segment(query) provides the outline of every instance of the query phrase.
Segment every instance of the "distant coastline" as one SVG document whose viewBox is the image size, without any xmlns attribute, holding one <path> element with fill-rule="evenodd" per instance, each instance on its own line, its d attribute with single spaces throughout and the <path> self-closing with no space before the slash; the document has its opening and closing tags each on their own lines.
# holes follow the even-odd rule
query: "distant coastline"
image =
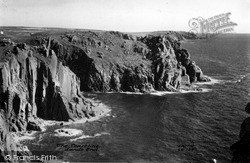
<svg viewBox="0 0 250 163">
<path fill-rule="evenodd" d="M 0 27 L 3 32 L 0 36 L 0 58 L 1 62 L 0 69 L 0 97 L 1 109 L 5 111 L 0 113 L 0 119 L 2 123 L 0 128 L 4 135 L 1 154 L 1 160 L 6 154 L 6 150 L 14 146 L 14 152 L 9 151 L 8 154 L 13 155 L 17 153 L 21 155 L 30 155 L 29 150 L 23 150 L 20 140 L 30 138 L 31 134 L 26 135 L 21 133 L 36 131 L 42 131 L 47 123 L 51 120 L 60 123 L 92 121 L 108 114 L 109 109 L 103 110 L 104 107 L 97 106 L 94 101 L 84 96 L 81 92 L 98 92 L 135 93 L 159 95 L 166 93 L 171 93 L 206 92 L 210 90 L 203 90 L 199 87 L 199 83 L 211 83 L 211 79 L 203 73 L 201 69 L 192 59 L 192 54 L 186 49 L 181 46 L 181 42 L 197 39 L 203 39 L 194 34 L 186 32 L 165 31 L 134 33 L 124 33 L 116 31 L 87 30 L 76 29 L 54 28 L 14 27 Z M 58 130 L 58 135 L 63 134 L 74 134 L 74 131 L 68 130 Z M 50 120 L 42 122 L 38 119 Z M 14 135 L 22 135 L 19 138 Z"/>
</svg>

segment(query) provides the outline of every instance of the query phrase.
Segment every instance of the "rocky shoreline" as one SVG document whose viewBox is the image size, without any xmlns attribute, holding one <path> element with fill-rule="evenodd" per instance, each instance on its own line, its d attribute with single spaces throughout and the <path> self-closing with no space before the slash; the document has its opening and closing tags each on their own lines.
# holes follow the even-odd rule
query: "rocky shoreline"
<svg viewBox="0 0 250 163">
<path fill-rule="evenodd" d="M 41 131 L 43 125 L 40 119 L 58 121 L 73 122 L 78 121 L 82 122 L 88 120 L 97 119 L 107 113 L 93 101 L 83 96 L 81 92 L 133 92 L 148 93 L 156 91 L 162 91 L 179 92 L 182 90 L 199 91 L 199 88 L 193 86 L 192 83 L 211 81 L 208 77 L 204 76 L 201 69 L 191 59 L 189 52 L 181 46 L 180 42 L 184 38 L 179 32 L 173 32 L 149 33 L 144 36 L 111 31 L 94 31 L 68 30 L 64 29 L 58 30 L 24 29 L 14 29 L 6 26 L 4 34 L 0 39 L 0 119 L 1 123 L 0 130 L 1 135 L 0 156 L 0 160 L 3 161 L 6 155 L 28 155 L 31 153 L 24 149 L 18 141 L 14 141 L 10 132 L 18 133 L 34 131 Z"/>
</svg>

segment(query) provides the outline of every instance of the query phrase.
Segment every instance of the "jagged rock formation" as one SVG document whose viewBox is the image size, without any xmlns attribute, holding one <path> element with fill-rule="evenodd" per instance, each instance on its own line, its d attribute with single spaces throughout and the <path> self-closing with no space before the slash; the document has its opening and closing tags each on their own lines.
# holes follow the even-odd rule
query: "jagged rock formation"
<svg viewBox="0 0 250 163">
<path fill-rule="evenodd" d="M 46 48 L 54 51 L 57 57 L 79 77 L 81 82 L 81 91 L 103 91 L 101 92 L 114 91 L 149 92 L 155 90 L 177 91 L 181 88 L 190 86 L 191 83 L 198 81 L 207 81 L 208 79 L 204 77 L 200 68 L 190 59 L 190 55 L 187 50 L 182 48 L 178 40 L 180 36 L 176 37 L 173 33 L 158 36 L 148 35 L 144 37 L 134 36 L 117 32 L 86 32 L 75 32 L 59 34 L 59 36 L 41 37 L 37 37 L 32 43 L 47 57 Z"/>
<path fill-rule="evenodd" d="M 5 113 L 4 114 L 2 109 L 0 115 L 0 152 L 0 161 L 2 162 L 6 161 L 7 163 L 6 156 L 8 155 L 12 158 L 14 158 L 14 156 L 27 156 L 32 154 L 27 150 L 24 147 L 24 146 L 18 143 L 15 143 L 15 142 L 12 137 L 10 133 L 9 132 L 8 127 L 9 129 L 9 124 L 5 122 L 8 122 L 5 116 L 4 117 Z M 15 162 L 22 162 L 22 161 L 18 160 L 14 161 L 15 160 L 10 160 L 8 161 Z M 25 162 L 30 162 L 27 160 L 23 160 L 24 163 Z"/>
<path fill-rule="evenodd" d="M 44 56 L 37 50 L 23 43 L 9 46 L 11 50 L 8 54 L 8 59 L 0 63 L 0 108 L 1 124 L 0 131 L 2 136 L 0 140 L 1 142 L 0 146 L 1 160 L 11 150 L 17 151 L 16 145 L 10 136 L 9 131 L 15 132 L 22 131 L 31 130 L 42 131 L 37 121 L 37 117 L 45 119 L 65 121 L 78 119 L 95 115 L 92 109 L 93 105 L 92 102 L 83 97 L 80 92 L 79 80 L 73 72 L 59 61 L 53 50 L 46 49 L 46 55 Z"/>
<path fill-rule="evenodd" d="M 143 36 L 134 34 L 126 34 L 118 32 L 90 31 L 52 30 L 41 31 L 41 28 L 36 32 L 27 33 L 27 29 L 18 33 L 18 37 L 13 33 L 6 31 L 9 38 L 0 40 L 0 119 L 1 123 L 0 132 L 1 133 L 0 142 L 1 160 L 7 153 L 4 151 L 11 149 L 16 150 L 16 144 L 12 142 L 9 131 L 16 132 L 20 131 L 33 130 L 40 131 L 41 129 L 37 120 L 38 117 L 44 119 L 65 121 L 83 118 L 84 117 L 95 116 L 93 109 L 93 103 L 81 95 L 81 91 L 103 91 L 101 92 L 114 91 L 149 92 L 157 90 L 177 91 L 181 89 L 193 89 L 190 86 L 192 82 L 201 81 L 207 81 L 208 79 L 203 77 L 201 69 L 190 59 L 190 55 L 187 50 L 181 47 L 179 40 L 183 38 L 181 34 L 174 32 L 161 33 L 160 35 L 155 33 Z M 21 151 L 20 154 L 27 155 Z"/>
<path fill-rule="evenodd" d="M 79 81 L 75 74 L 68 68 L 64 66 L 58 60 L 53 50 L 47 50 L 46 58 L 41 56 L 37 56 L 36 52 L 26 46 L 28 45 L 18 45 L 13 48 L 13 54 L 10 55 L 10 59 L 6 62 L 1 62 L 0 71 L 1 98 L 1 109 L 4 109 L 10 122 L 12 122 L 10 127 L 12 131 L 23 131 L 27 126 L 27 122 L 32 121 L 37 117 L 45 119 L 66 121 L 70 119 L 75 119 L 84 117 L 89 115 L 87 110 L 91 110 L 91 103 L 80 94 L 79 85 Z"/>
<path fill-rule="evenodd" d="M 240 140 L 233 144 L 230 148 L 233 153 L 233 156 L 232 163 L 246 163 L 250 162 L 250 117 L 249 117 L 245 119 L 241 125 L 241 129 L 240 131 L 239 138 Z M 250 111 L 250 103 L 248 103 L 245 109 L 245 110 L 249 115 Z"/>
</svg>

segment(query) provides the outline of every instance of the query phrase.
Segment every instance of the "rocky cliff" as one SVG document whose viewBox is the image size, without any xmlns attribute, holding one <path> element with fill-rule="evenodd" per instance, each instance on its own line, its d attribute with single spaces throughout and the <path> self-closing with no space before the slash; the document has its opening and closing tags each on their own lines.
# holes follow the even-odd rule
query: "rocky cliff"
<svg viewBox="0 0 250 163">
<path fill-rule="evenodd" d="M 250 117 L 249 117 L 245 119 L 241 125 L 241 128 L 239 136 L 239 141 L 238 141 L 231 146 L 230 148 L 233 153 L 233 156 L 232 163 L 246 163 L 250 162 Z M 248 103 L 245 109 L 245 110 L 249 115 L 250 113 L 250 103 Z"/>
<path fill-rule="evenodd" d="M 118 32 L 67 32 L 45 37 L 38 36 L 28 42 L 38 48 L 42 53 L 47 48 L 54 51 L 56 55 L 63 64 L 69 67 L 80 79 L 81 83 L 80 87 L 81 91 L 97 91 L 106 92 L 111 91 L 150 92 L 155 90 L 166 91 L 177 91 L 183 88 L 189 87 L 193 82 L 202 81 L 207 81 L 208 79 L 204 77 L 200 68 L 190 59 L 190 55 L 186 49 L 182 48 L 179 39 L 181 38 L 179 35 L 171 33 L 167 33 L 159 35 L 152 35 L 140 36 L 125 34 Z M 48 55 L 45 51 L 43 55 Z"/>
<path fill-rule="evenodd" d="M 12 51 L 9 55 L 9 59 L 6 61 L 1 63 L 0 67 L 1 105 L 1 109 L 5 111 L 7 118 L 10 122 L 10 131 L 24 131 L 30 121 L 31 123 L 37 117 L 45 119 L 65 121 L 72 120 L 94 114 L 91 111 L 91 103 L 81 95 L 78 77 L 68 68 L 62 65 L 52 49 L 45 52 L 49 55 L 43 56 L 35 50 L 24 44 L 18 44 L 14 46 Z"/>
<path fill-rule="evenodd" d="M 53 120 L 65 121 L 78 119 L 95 115 L 93 108 L 94 104 L 81 95 L 80 90 L 79 79 L 69 68 L 62 65 L 62 62 L 59 61 L 53 50 L 46 49 L 46 56 L 38 50 L 23 43 L 14 44 L 16 43 L 1 47 L 1 52 L 5 52 L 3 56 L 1 56 L 0 69 L 0 116 L 1 125 L 0 130 L 1 134 L 0 145 L 1 156 L 0 160 L 4 161 L 3 159 L 6 154 L 27 154 L 18 149 L 18 145 L 14 143 L 8 131 L 15 132 L 33 130 L 41 131 L 38 118 Z M 13 153 L 10 151 L 19 151 L 19 153 Z"/>
<path fill-rule="evenodd" d="M 79 119 L 86 117 L 95 116 L 94 107 L 93 103 L 82 96 L 81 91 L 98 91 L 105 92 L 112 91 L 149 92 L 157 90 L 166 91 L 178 91 L 181 89 L 192 89 L 191 84 L 198 81 L 207 81 L 208 79 L 204 77 L 200 68 L 190 59 L 190 55 L 187 50 L 182 48 L 180 42 L 183 38 L 181 34 L 174 32 L 151 33 L 146 35 L 128 34 L 117 32 L 69 30 L 54 30 L 6 28 L 0 42 L 0 117 L 1 125 L 0 129 L 1 135 L 0 140 L 1 162 L 8 151 L 19 151 L 19 155 L 28 155 L 22 150 L 17 150 L 18 145 L 13 142 L 9 132 L 15 132 L 31 130 L 41 130 L 38 119 L 56 120 L 65 121 Z"/>
<path fill-rule="evenodd" d="M 13 158 L 13 156 L 27 156 L 31 155 L 31 154 L 26 147 L 18 143 L 15 143 L 15 142 L 12 137 L 12 136 L 9 131 L 9 125 L 8 121 L 5 116 L 5 114 L 3 110 L 1 110 L 0 117 L 0 136 L 0 161 L 3 162 L 8 160 L 5 160 L 7 155 L 8 155 Z M 28 162 L 27 158 L 26 160 L 25 158 L 23 161 L 24 162 Z M 16 162 L 14 161 L 8 161 L 11 162 Z M 15 161 L 18 162 L 22 162 L 22 161 Z"/>
</svg>

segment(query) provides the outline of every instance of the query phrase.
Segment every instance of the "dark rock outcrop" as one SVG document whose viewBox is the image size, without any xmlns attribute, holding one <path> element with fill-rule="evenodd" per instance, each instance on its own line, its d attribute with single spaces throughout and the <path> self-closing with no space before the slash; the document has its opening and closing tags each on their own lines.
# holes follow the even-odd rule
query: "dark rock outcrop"
<svg viewBox="0 0 250 163">
<path fill-rule="evenodd" d="M 240 131 L 239 138 L 240 140 L 233 144 L 230 148 L 233 153 L 233 156 L 232 163 L 246 163 L 250 162 L 250 117 L 249 117 L 245 119 L 241 125 L 241 129 Z M 249 113 L 250 107 L 250 103 L 248 103 L 245 109 L 246 112 Z"/>
<path fill-rule="evenodd" d="M 27 130 L 40 131 L 41 131 L 41 127 L 35 122 L 31 121 L 29 121 L 27 125 Z"/>
<path fill-rule="evenodd" d="M 80 86 L 78 77 L 68 68 L 62 65 L 53 51 L 46 47 L 43 54 L 36 50 L 26 44 L 18 44 L 15 47 L 11 45 L 12 53 L 9 53 L 9 59 L 0 63 L 0 116 L 1 124 L 0 131 L 1 135 L 0 140 L 0 147 L 1 161 L 5 161 L 2 158 L 8 154 L 22 155 L 22 151 L 17 148 L 17 144 L 13 141 L 9 132 L 19 132 L 29 130 L 41 131 L 41 128 L 37 122 L 38 118 L 65 121 L 79 119 L 85 117 L 93 116 L 94 114 L 92 109 L 93 105 L 92 102 L 83 97 L 80 92 Z"/>
<path fill-rule="evenodd" d="M 194 82 L 206 81 L 210 80 L 203 76 L 201 69 L 190 59 L 190 55 L 187 50 L 182 48 L 180 42 L 176 39 L 180 39 L 179 35 L 176 36 L 172 33 L 158 36 L 150 35 L 134 39 L 130 38 L 128 34 L 124 34 L 120 32 L 91 32 L 73 33 L 69 34 L 59 36 L 61 37 L 40 38 L 39 44 L 35 44 L 39 47 L 47 45 L 47 51 L 54 51 L 55 54 L 63 64 L 69 67 L 80 79 L 81 83 L 80 87 L 81 91 L 99 91 L 103 92 L 114 91 L 149 92 L 155 90 L 177 91 L 183 87 L 181 86 L 187 86 Z M 44 42 L 42 46 L 40 42 Z"/>
<path fill-rule="evenodd" d="M 171 32 L 141 36 L 130 34 L 125 34 L 120 32 L 86 31 L 74 31 L 68 30 L 58 31 L 52 30 L 40 31 L 38 32 L 32 32 L 32 35 L 22 34 L 22 30 L 17 36 L 9 34 L 10 39 L 0 41 L 0 117 L 1 124 L 0 131 L 1 135 L 0 140 L 0 147 L 1 159 L 7 154 L 14 154 L 7 152 L 16 151 L 18 144 L 14 143 L 9 132 L 16 132 L 30 130 L 41 131 L 38 121 L 39 118 L 51 120 L 56 120 L 65 121 L 79 119 L 85 117 L 95 116 L 94 107 L 93 103 L 82 96 L 81 91 L 97 91 L 106 92 L 111 91 L 150 92 L 156 90 L 178 91 L 184 87 L 189 88 L 192 82 L 203 81 L 208 80 L 202 74 L 201 69 L 190 59 L 190 55 L 187 50 L 182 48 L 179 41 L 183 39 L 182 35 L 176 32 Z M 20 150 L 19 155 L 26 155 L 29 154 Z"/>
<path fill-rule="evenodd" d="M 246 105 L 245 110 L 249 115 L 250 113 L 250 102 Z"/>
<path fill-rule="evenodd" d="M 17 54 L 13 55 L 8 62 L 1 63 L 0 71 L 1 93 L 6 98 L 1 98 L 1 104 L 6 106 L 5 110 L 7 111 L 7 114 L 10 121 L 15 121 L 10 128 L 14 131 L 20 130 L 20 127 L 27 125 L 27 122 L 32 121 L 34 118 L 39 117 L 44 119 L 59 120 L 66 121 L 70 119 L 74 120 L 75 119 L 84 117 L 86 110 L 91 109 L 91 103 L 81 95 L 79 87 L 79 80 L 73 72 L 59 62 L 55 54 L 52 49 L 47 58 L 41 58 L 35 57 L 36 54 L 32 55 L 33 51 L 31 50 L 20 50 Z"/>
</svg>

